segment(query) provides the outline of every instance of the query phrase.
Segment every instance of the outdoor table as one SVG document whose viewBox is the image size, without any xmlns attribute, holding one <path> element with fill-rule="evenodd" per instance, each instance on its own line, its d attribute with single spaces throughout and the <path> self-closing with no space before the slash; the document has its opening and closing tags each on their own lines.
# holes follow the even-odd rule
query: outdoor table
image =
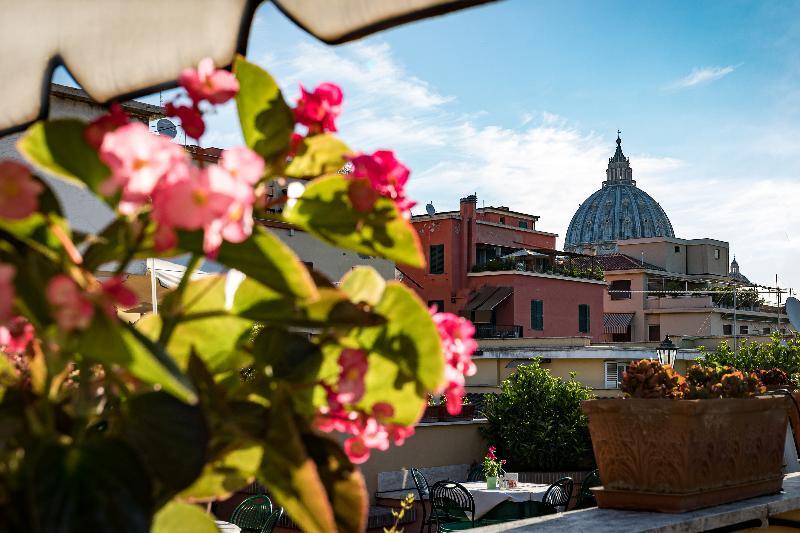
<svg viewBox="0 0 800 533">
<path fill-rule="evenodd" d="M 470 482 L 461 484 L 469 491 L 473 498 L 475 505 L 475 520 L 482 518 L 494 508 L 506 502 L 512 502 L 520 504 L 531 501 L 540 501 L 549 487 L 547 484 L 518 483 L 518 487 L 511 489 L 487 489 L 485 480 L 480 482 Z"/>
<path fill-rule="evenodd" d="M 217 527 L 221 533 L 240 533 L 241 530 L 240 527 L 228 522 L 220 520 L 215 521 Z"/>
</svg>

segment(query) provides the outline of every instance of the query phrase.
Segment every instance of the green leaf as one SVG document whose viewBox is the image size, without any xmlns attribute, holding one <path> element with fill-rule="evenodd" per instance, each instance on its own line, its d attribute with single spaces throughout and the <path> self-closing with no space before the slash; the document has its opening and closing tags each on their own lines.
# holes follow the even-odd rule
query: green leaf
<svg viewBox="0 0 800 533">
<path fill-rule="evenodd" d="M 303 194 L 293 206 L 287 206 L 283 213 L 285 220 L 335 246 L 352 250 L 360 253 L 379 256 L 418 268 L 424 267 L 424 259 L 418 237 L 410 223 L 402 217 L 392 200 L 379 196 L 372 211 L 365 213 L 355 210 L 349 199 L 348 191 L 351 181 L 341 176 L 327 176 L 310 182 Z"/>
<path fill-rule="evenodd" d="M 341 141 L 332 135 L 327 133 L 305 137 L 300 143 L 295 155 L 290 163 L 285 168 L 283 173 L 286 177 L 295 178 L 315 178 L 322 175 L 335 173 L 343 167 L 346 161 L 344 156 L 350 152 L 349 148 Z"/>
<path fill-rule="evenodd" d="M 264 451 L 260 444 L 250 444 L 230 451 L 220 459 L 206 465 L 200 477 L 188 488 L 181 493 L 179 497 L 194 501 L 206 501 L 216 499 L 225 499 L 235 492 L 253 481 L 261 463 Z"/>
<path fill-rule="evenodd" d="M 299 301 L 286 298 L 250 279 L 246 279 L 240 286 L 236 294 L 232 311 L 242 317 L 271 324 L 300 327 L 346 327 L 370 325 L 382 323 L 382 318 L 366 311 L 349 300 L 344 293 L 334 288 L 318 287 L 318 298 L 310 301 Z"/>
<path fill-rule="evenodd" d="M 261 155 L 268 163 L 287 151 L 294 126 L 294 114 L 285 101 L 275 80 L 265 70 L 238 55 L 234 63 L 233 71 L 239 81 L 240 87 L 236 100 L 242 131 L 247 146 Z"/>
<path fill-rule="evenodd" d="M 387 319 L 384 325 L 359 330 L 353 335 L 360 346 L 369 351 L 369 366 L 365 378 L 366 392 L 360 404 L 363 408 L 368 409 L 377 402 L 388 402 L 395 407 L 395 423 L 409 425 L 416 421 L 424 406 L 424 400 L 428 392 L 437 389 L 444 377 L 444 360 L 437 330 L 424 304 L 413 291 L 398 282 L 389 282 L 374 311 Z"/>
<path fill-rule="evenodd" d="M 158 511 L 154 518 L 151 533 L 181 533 L 185 532 L 200 533 L 220 533 L 213 518 L 196 505 L 174 501 L 169 503 Z"/>
<path fill-rule="evenodd" d="M 303 532 L 307 533 L 324 533 L 336 531 L 334 513 L 329 503 L 328 496 L 315 463 L 307 454 L 291 408 L 288 392 L 279 388 L 273 396 L 273 404 L 270 410 L 270 420 L 269 429 L 265 442 L 263 462 L 258 477 Z"/>
<path fill-rule="evenodd" d="M 246 340 L 254 322 L 229 313 L 225 308 L 225 275 L 210 275 L 188 283 L 183 293 L 181 301 L 177 303 L 178 293 L 173 291 L 162 301 L 161 308 L 179 311 L 183 315 L 175 327 L 165 348 L 180 368 L 185 369 L 191 354 L 197 354 L 213 374 L 237 370 L 249 362 L 246 355 L 239 350 L 240 342 Z M 137 329 L 153 340 L 159 337 L 163 316 L 151 315 L 137 322 Z"/>
<path fill-rule="evenodd" d="M 294 333 L 281 328 L 265 327 L 259 333 L 253 343 L 253 351 L 256 361 L 259 365 L 271 367 L 272 375 L 277 379 L 285 380 L 297 383 L 312 383 L 316 381 L 322 360 L 322 354 L 318 345 L 310 340 L 307 334 Z"/>
<path fill-rule="evenodd" d="M 22 469 L 27 506 L 31 515 L 30 523 L 36 524 L 36 531 L 112 531 L 126 533 L 145 533 L 149 531 L 152 511 L 151 488 L 146 472 L 137 455 L 124 441 L 113 439 L 91 439 L 79 445 L 67 446 L 52 442 L 27 451 Z"/>
<path fill-rule="evenodd" d="M 257 225 L 248 239 L 241 243 L 223 242 L 217 258 L 217 262 L 242 272 L 281 294 L 310 299 L 316 297 L 316 287 L 306 268 L 298 259 L 292 250 L 273 234 L 264 228 Z M 179 232 L 179 247 L 190 252 L 202 254 L 202 232 Z"/>
<path fill-rule="evenodd" d="M 122 405 L 123 416 L 119 430 L 122 437 L 138 452 L 154 481 L 154 487 L 157 501 L 170 498 L 176 493 L 192 484 L 203 470 L 206 460 L 206 450 L 209 437 L 203 413 L 199 407 L 188 405 L 162 391 L 135 395 Z"/>
<path fill-rule="evenodd" d="M 27 160 L 46 172 L 59 176 L 82 186 L 88 186 L 92 191 L 97 191 L 100 185 L 109 175 L 109 170 L 99 159 L 97 151 L 84 141 L 83 134 L 86 124 L 78 119 L 60 119 L 38 122 L 32 125 L 18 142 L 17 147 Z"/>
<path fill-rule="evenodd" d="M 111 319 L 98 313 L 87 331 L 82 334 L 79 340 L 78 351 L 83 355 L 97 362 L 121 366 L 143 381 L 159 386 L 184 401 L 192 403 L 196 402 L 196 395 L 186 379 L 169 356 L 157 345 L 128 325 L 121 325 Z"/>
<path fill-rule="evenodd" d="M 382 276 L 373 268 L 368 266 L 357 266 L 352 269 L 342 277 L 339 288 L 348 296 L 350 300 L 356 303 L 362 302 L 367 304 L 373 306 L 378 304 L 383 294 L 386 287 L 386 282 Z"/>
<path fill-rule="evenodd" d="M 365 531 L 367 525 L 368 501 L 366 497 L 366 487 L 362 475 L 352 464 L 336 442 L 327 437 L 311 433 L 307 433 L 302 436 L 303 442 L 309 455 L 316 465 L 321 480 L 325 488 L 334 513 L 334 518 L 339 532 L 344 533 Z"/>
</svg>

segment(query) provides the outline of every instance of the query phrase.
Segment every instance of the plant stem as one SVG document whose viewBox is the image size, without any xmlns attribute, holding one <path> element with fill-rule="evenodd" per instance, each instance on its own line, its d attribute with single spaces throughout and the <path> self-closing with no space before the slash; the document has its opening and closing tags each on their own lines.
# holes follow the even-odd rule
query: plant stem
<svg viewBox="0 0 800 533">
<path fill-rule="evenodd" d="M 193 253 L 178 286 L 172 296 L 174 298 L 173 305 L 166 309 L 162 314 L 163 325 L 159 337 L 159 343 L 166 346 L 173 331 L 183 310 L 181 302 L 183 293 L 188 285 L 192 274 L 199 264 L 201 256 L 195 253 Z"/>
</svg>

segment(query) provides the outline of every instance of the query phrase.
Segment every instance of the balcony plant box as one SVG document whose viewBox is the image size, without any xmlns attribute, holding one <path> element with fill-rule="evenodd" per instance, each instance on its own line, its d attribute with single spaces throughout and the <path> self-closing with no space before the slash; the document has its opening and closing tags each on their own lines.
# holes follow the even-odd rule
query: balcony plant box
<svg viewBox="0 0 800 533">
<path fill-rule="evenodd" d="M 594 490 L 599 507 L 666 512 L 682 512 L 781 491 L 783 476 L 783 455 L 787 424 L 788 398 L 763 396 L 755 398 L 726 398 L 687 400 L 633 398 L 584 401 L 582 407 L 588 418 L 593 447 L 603 485 Z"/>
<path fill-rule="evenodd" d="M 424 412 L 422 418 L 421 416 L 420 422 L 428 423 L 433 422 L 438 422 L 440 418 L 440 413 L 445 411 L 444 406 L 440 405 L 427 405 Z"/>
<path fill-rule="evenodd" d="M 476 409 L 476 405 L 472 404 L 463 404 L 461 412 L 459 415 L 452 415 L 447 411 L 446 406 L 442 405 L 439 414 L 439 420 L 442 421 L 465 420 L 472 420 L 474 417 Z"/>
</svg>

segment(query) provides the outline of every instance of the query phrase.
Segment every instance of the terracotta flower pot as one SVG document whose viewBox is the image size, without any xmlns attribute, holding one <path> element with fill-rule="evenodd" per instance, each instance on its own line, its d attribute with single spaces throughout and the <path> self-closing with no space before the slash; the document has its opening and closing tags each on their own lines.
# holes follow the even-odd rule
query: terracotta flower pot
<svg viewBox="0 0 800 533">
<path fill-rule="evenodd" d="M 761 397 L 754 399 L 671 400 L 643 399 L 620 399 L 584 401 L 581 406 L 589 418 L 589 428 L 603 486 L 594 490 L 600 507 L 669 512 L 682 512 L 776 492 L 782 488 L 783 455 L 787 422 L 788 399 L 784 397 Z"/>
</svg>

